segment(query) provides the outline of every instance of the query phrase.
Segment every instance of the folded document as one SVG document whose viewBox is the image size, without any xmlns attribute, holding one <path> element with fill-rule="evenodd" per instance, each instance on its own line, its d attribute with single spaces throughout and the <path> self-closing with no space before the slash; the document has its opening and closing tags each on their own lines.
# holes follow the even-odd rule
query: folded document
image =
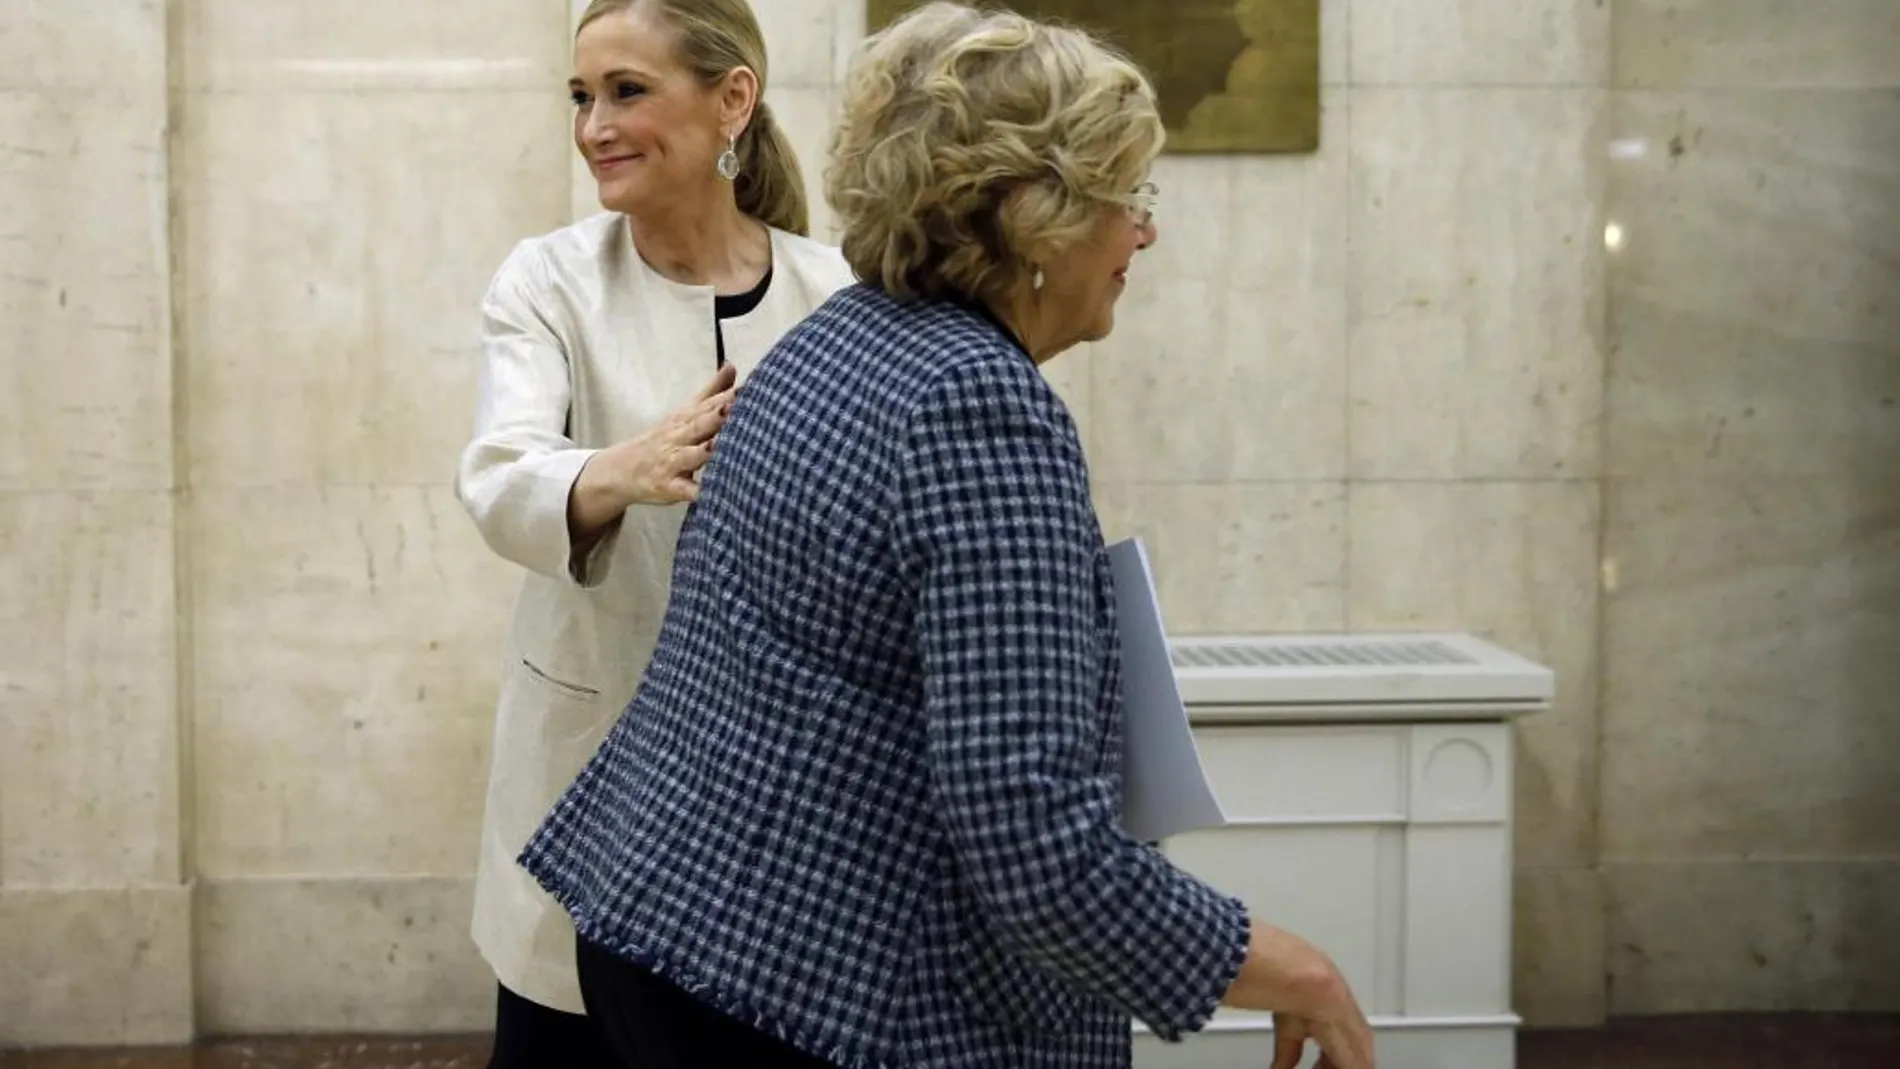
<svg viewBox="0 0 1900 1069">
<path fill-rule="evenodd" d="M 1139 539 L 1127 539 L 1107 547 L 1115 584 L 1121 644 L 1124 729 L 1124 828 L 1137 841 L 1154 842 L 1190 831 L 1222 826 L 1226 821 L 1201 762 L 1178 687 L 1146 551 Z"/>
</svg>

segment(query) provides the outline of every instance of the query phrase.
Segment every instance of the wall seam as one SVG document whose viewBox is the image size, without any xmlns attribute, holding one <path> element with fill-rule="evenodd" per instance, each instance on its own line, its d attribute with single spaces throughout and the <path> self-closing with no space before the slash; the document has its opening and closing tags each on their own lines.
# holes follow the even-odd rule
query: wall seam
<svg viewBox="0 0 1900 1069">
<path fill-rule="evenodd" d="M 1605 580 L 1611 564 L 1609 530 L 1611 498 L 1611 385 L 1615 346 L 1612 334 L 1614 291 L 1611 258 L 1615 253 L 1600 245 L 1601 299 L 1596 325 L 1601 353 L 1599 389 L 1596 526 L 1597 595 L 1594 601 L 1594 730 L 1591 746 L 1592 793 L 1589 810 L 1589 874 L 1595 885 L 1597 911 L 1602 921 L 1598 991 L 1605 1020 L 1613 1003 L 1613 967 L 1615 945 L 1603 858 L 1603 805 L 1605 778 L 1609 672 L 1609 601 L 1615 591 Z M 1605 15 L 1603 65 L 1598 80 L 1602 92 L 1600 143 L 1590 148 L 1603 152 L 1604 172 L 1596 221 L 1600 235 L 1586 235 L 1586 240 L 1598 240 L 1614 209 L 1617 170 L 1607 152 L 1614 133 L 1616 91 L 1616 4 L 1611 3 Z"/>
<path fill-rule="evenodd" d="M 187 889 L 189 916 L 185 982 L 190 993 L 190 1033 L 197 1036 L 200 1010 L 196 826 L 195 651 L 192 517 L 194 505 L 191 474 L 188 302 L 189 298 L 184 205 L 187 181 L 182 168 L 187 66 L 185 0 L 165 0 L 165 215 L 168 275 L 167 307 L 171 397 L 172 533 L 175 628 L 174 703 L 177 774 L 178 882 Z"/>
</svg>

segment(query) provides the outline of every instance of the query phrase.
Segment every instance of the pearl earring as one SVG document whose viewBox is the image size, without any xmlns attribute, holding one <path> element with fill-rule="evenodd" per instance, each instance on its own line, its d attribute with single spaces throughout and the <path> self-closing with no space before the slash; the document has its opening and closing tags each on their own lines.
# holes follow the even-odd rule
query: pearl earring
<svg viewBox="0 0 1900 1069">
<path fill-rule="evenodd" d="M 1040 268 L 1037 268 L 1032 278 L 1032 290 L 1039 292 L 1043 288 L 1045 281 L 1044 271 Z"/>
</svg>

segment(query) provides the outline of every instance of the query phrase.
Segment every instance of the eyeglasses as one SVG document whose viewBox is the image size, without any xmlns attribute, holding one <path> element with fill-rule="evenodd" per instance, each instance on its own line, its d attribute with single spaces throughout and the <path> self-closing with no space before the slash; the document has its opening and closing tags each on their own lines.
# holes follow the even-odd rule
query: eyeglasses
<svg viewBox="0 0 1900 1069">
<path fill-rule="evenodd" d="M 1159 198 L 1159 188 L 1154 182 L 1145 182 L 1120 201 L 1131 219 L 1137 226 L 1146 226 L 1152 222 Z"/>
</svg>

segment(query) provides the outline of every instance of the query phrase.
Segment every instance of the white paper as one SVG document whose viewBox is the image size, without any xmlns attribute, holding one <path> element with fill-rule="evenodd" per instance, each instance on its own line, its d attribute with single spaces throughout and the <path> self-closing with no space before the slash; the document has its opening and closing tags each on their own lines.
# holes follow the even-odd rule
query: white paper
<svg viewBox="0 0 1900 1069">
<path fill-rule="evenodd" d="M 1122 678 L 1125 756 L 1124 763 L 1124 828 L 1137 841 L 1154 842 L 1190 831 L 1222 826 L 1227 820 L 1208 781 L 1179 691 L 1146 551 L 1139 539 L 1128 539 L 1107 547 L 1116 589 L 1117 611 L 1122 647 Z"/>
</svg>

